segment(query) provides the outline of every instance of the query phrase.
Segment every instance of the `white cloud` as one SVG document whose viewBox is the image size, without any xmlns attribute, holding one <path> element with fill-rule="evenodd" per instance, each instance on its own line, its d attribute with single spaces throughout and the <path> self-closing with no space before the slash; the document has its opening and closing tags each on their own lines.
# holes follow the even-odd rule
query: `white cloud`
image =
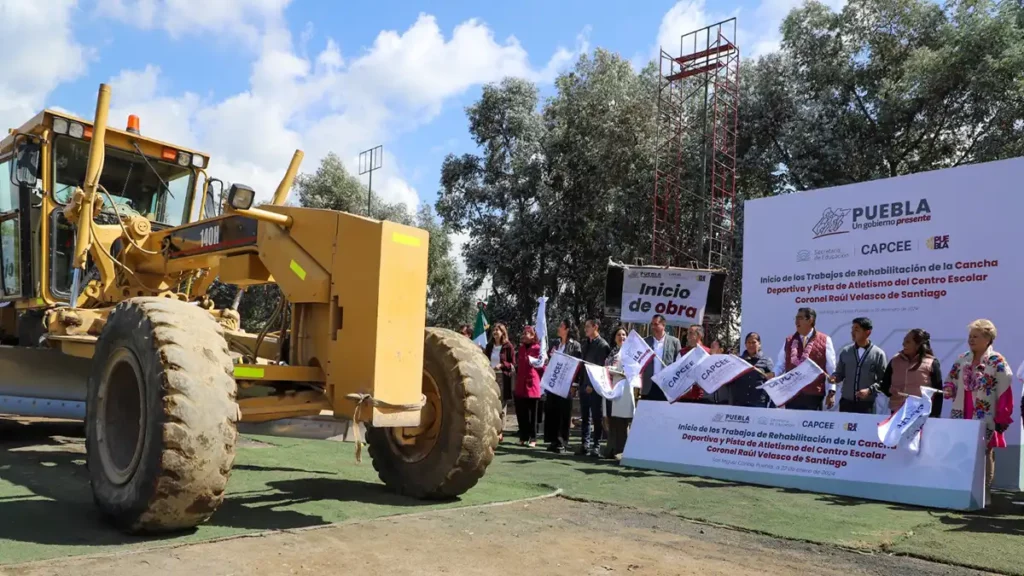
<svg viewBox="0 0 1024 576">
<path fill-rule="evenodd" d="M 74 0 L 52 0 L 45 2 L 29 2 L 21 0 L 0 0 L 0 36 L 4 45 L 0 77 L 0 131 L 6 135 L 6 129 L 18 127 L 37 113 L 46 105 L 45 98 L 59 83 L 76 79 L 85 71 L 91 52 L 74 39 L 71 26 L 75 5 Z"/>
<path fill-rule="evenodd" d="M 447 39 L 432 16 L 422 14 L 405 32 L 381 31 L 367 51 L 346 61 L 334 39 L 328 39 L 318 53 L 306 55 L 312 28 L 305 27 L 296 46 L 288 29 L 277 25 L 284 17 L 264 14 L 268 27 L 262 31 L 247 90 L 218 101 L 207 102 L 194 94 L 163 96 L 160 68 L 151 65 L 140 71 L 124 71 L 112 81 L 116 107 L 113 118 L 139 113 L 145 134 L 212 153 L 210 173 L 225 180 L 244 182 L 254 187 L 262 200 L 270 197 L 296 148 L 305 150 L 304 171 L 312 171 L 328 152 L 336 152 L 356 174 L 358 152 L 379 144 L 385 144 L 384 167 L 374 174 L 374 194 L 390 202 L 404 202 L 414 208 L 419 200 L 417 192 L 402 175 L 401 164 L 386 145 L 402 131 L 434 119 L 445 102 L 480 84 L 513 75 L 548 81 L 586 47 L 586 31 L 578 37 L 575 49 L 560 48 L 543 68 L 531 67 L 527 53 L 514 37 L 498 43 L 489 27 L 475 19 L 461 23 Z M 158 11 L 173 8 L 169 0 L 158 7 Z M 159 109 L 168 111 L 161 119 Z"/>
<path fill-rule="evenodd" d="M 98 0 L 96 4 L 96 14 L 144 29 L 162 28 L 174 39 L 190 35 L 202 34 L 205 38 L 218 37 L 225 39 L 240 39 L 252 46 L 258 45 L 262 30 L 270 24 L 278 24 L 283 11 L 292 0 Z"/>
</svg>

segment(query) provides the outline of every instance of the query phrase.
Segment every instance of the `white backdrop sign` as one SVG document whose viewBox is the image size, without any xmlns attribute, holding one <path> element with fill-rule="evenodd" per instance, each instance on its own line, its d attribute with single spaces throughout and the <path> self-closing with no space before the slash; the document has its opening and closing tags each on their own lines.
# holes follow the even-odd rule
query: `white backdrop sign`
<svg viewBox="0 0 1024 576">
<path fill-rule="evenodd" d="M 687 269 L 647 267 L 627 267 L 624 272 L 621 308 L 621 321 L 627 322 L 647 324 L 655 314 L 663 314 L 669 326 L 686 326 L 702 323 L 709 288 L 710 276 L 707 272 Z"/>
<path fill-rule="evenodd" d="M 873 415 L 657 402 L 639 401 L 623 455 L 622 465 L 742 482 L 941 508 L 972 510 L 984 506 L 983 445 L 980 421 L 931 419 L 923 426 L 919 452 L 915 453 L 903 446 L 891 449 L 879 441 L 877 427 L 883 416 Z"/>
<path fill-rule="evenodd" d="M 854 317 L 867 316 L 875 323 L 871 340 L 891 357 L 901 350 L 903 338 L 912 327 L 930 331 L 933 349 L 945 374 L 959 354 L 967 351 L 967 324 L 978 318 L 990 318 L 999 329 L 995 347 L 1014 365 L 1024 360 L 1024 323 L 1018 320 L 1019 287 L 1024 285 L 1024 266 L 1019 265 L 1018 219 L 1024 211 L 1024 157 L 749 201 L 744 204 L 743 301 L 742 330 L 759 332 L 766 352 L 774 359 L 786 336 L 795 332 L 794 319 L 798 307 L 812 307 L 817 313 L 817 329 L 832 336 L 837 351 L 851 341 L 850 326 Z M 1021 490 L 1021 445 L 1020 384 L 1014 386 L 1014 423 L 1007 435 L 1008 448 L 997 450 L 996 486 Z"/>
</svg>

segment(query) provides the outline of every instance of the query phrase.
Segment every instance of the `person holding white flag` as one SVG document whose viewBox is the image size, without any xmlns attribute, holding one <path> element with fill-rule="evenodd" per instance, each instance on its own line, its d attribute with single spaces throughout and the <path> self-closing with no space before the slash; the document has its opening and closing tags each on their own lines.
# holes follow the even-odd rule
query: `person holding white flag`
<svg viewBox="0 0 1024 576">
<path fill-rule="evenodd" d="M 969 351 L 961 355 L 954 363 L 944 383 L 944 398 L 952 402 L 950 418 L 974 419 L 983 421 L 985 425 L 986 455 L 987 461 L 986 488 L 990 487 L 995 475 L 995 457 L 993 449 L 1007 447 L 1003 434 L 1013 421 L 1012 372 L 1004 357 L 992 347 L 997 335 L 996 327 L 988 319 L 979 319 L 969 325 L 968 345 Z"/>
<path fill-rule="evenodd" d="M 795 319 L 796 332 L 787 338 L 777 356 L 776 365 L 781 374 L 791 371 L 808 359 L 817 365 L 822 374 L 811 382 L 787 403 L 787 408 L 801 410 L 820 410 L 824 408 L 826 389 L 826 375 L 834 374 L 836 370 L 836 355 L 831 337 L 816 330 L 816 311 L 808 307 L 803 307 L 798 309 Z M 828 390 L 832 391 L 836 390 L 836 385 L 829 383 Z"/>
<path fill-rule="evenodd" d="M 922 329 L 916 328 L 909 331 L 904 338 L 902 350 L 889 361 L 882 378 L 879 391 L 885 398 L 886 414 L 892 414 L 902 407 L 908 396 L 919 396 L 922 389 L 929 387 L 942 391 L 943 377 L 939 361 L 932 352 L 929 333 Z M 943 396 L 932 397 L 931 417 L 936 418 L 940 417 L 943 403 Z"/>
<path fill-rule="evenodd" d="M 606 365 L 611 377 L 611 383 L 613 387 L 622 386 L 620 393 L 615 399 L 606 401 L 607 425 L 607 437 L 606 448 L 602 456 L 607 459 L 621 460 L 628 436 L 629 427 L 633 419 L 636 403 L 633 389 L 640 388 L 640 377 L 636 376 L 632 379 L 628 379 L 622 371 L 621 350 L 627 338 L 627 333 L 624 327 L 620 326 L 616 330 L 613 337 L 614 345 L 609 355 Z"/>
<path fill-rule="evenodd" d="M 668 401 L 660 387 L 655 384 L 652 379 L 653 375 L 659 372 L 667 366 L 672 364 L 679 357 L 682 346 L 678 338 L 666 332 L 666 318 L 660 314 L 655 314 L 651 321 L 651 335 L 644 339 L 645 344 L 653 351 L 654 357 L 643 368 L 642 374 L 641 399 L 655 401 Z"/>
<path fill-rule="evenodd" d="M 559 454 L 564 453 L 568 446 L 572 408 L 571 391 L 568 397 L 564 397 L 548 392 L 545 396 L 544 437 L 548 451 Z M 558 328 L 559 343 L 554 346 L 549 352 L 549 358 L 557 353 L 580 359 L 582 355 L 580 343 L 575 339 L 575 329 L 571 320 L 567 318 L 560 322 Z"/>
<path fill-rule="evenodd" d="M 539 344 L 536 333 L 533 327 L 527 325 L 523 330 L 516 356 L 516 365 L 515 384 L 513 392 L 515 410 L 519 429 L 518 433 L 520 445 L 536 447 L 536 440 L 540 398 L 541 394 L 541 368 L 535 365 L 535 360 L 542 355 L 543 347 Z"/>
</svg>

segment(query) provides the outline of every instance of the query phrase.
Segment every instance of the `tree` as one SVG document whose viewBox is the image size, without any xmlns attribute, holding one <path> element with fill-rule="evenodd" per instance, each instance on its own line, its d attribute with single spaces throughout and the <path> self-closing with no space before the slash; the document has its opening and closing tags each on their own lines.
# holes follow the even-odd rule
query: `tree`
<svg viewBox="0 0 1024 576">
<path fill-rule="evenodd" d="M 475 291 L 489 277 L 492 283 L 489 304 L 492 321 L 504 321 L 512 331 L 532 319 L 537 297 L 544 293 L 553 297 L 557 292 L 558 271 L 554 267 L 558 249 L 549 241 L 551 232 L 547 209 L 552 205 L 552 196 L 544 178 L 543 138 L 546 130 L 539 112 L 537 87 L 525 80 L 510 77 L 500 83 L 485 86 L 479 101 L 467 108 L 470 131 L 483 154 L 447 155 L 441 170 L 441 184 L 436 207 L 444 223 L 456 232 L 469 232 L 470 240 L 463 251 L 471 286 Z"/>
<path fill-rule="evenodd" d="M 752 126 L 757 126 L 774 147 L 757 150 L 784 165 L 785 185 L 797 190 L 825 187 L 1004 158 L 1020 153 L 1024 132 L 1024 27 L 1018 2 L 986 0 L 955 0 L 942 6 L 927 0 L 853 0 L 837 13 L 815 0 L 791 12 L 782 23 L 782 50 L 753 65 L 754 99 L 764 106 L 741 112 Z"/>
<path fill-rule="evenodd" d="M 430 234 L 428 261 L 427 323 L 431 326 L 442 326 L 454 329 L 470 320 L 473 314 L 473 306 L 472 291 L 465 289 L 456 261 L 452 254 L 452 242 L 448 231 L 438 220 L 430 205 L 422 205 L 416 214 L 416 226 L 425 230 Z"/>
<path fill-rule="evenodd" d="M 653 186 L 654 159 L 656 70 L 651 64 L 638 75 L 626 59 L 598 48 L 592 56 L 582 54 L 572 70 L 559 76 L 555 83 L 558 93 L 544 106 L 546 173 L 555 199 L 547 215 L 552 222 L 550 242 L 558 248 L 562 287 L 560 307 L 577 319 L 603 316 L 605 276 L 609 259 L 632 263 L 636 258 L 649 256 L 651 243 L 651 214 L 649 197 Z"/>
<path fill-rule="evenodd" d="M 743 202 L 749 199 L 1024 155 L 1024 8 L 1019 0 L 953 0 L 942 6 L 927 0 L 852 0 L 838 13 L 813 0 L 792 11 L 782 23 L 783 42 L 779 51 L 743 63 L 738 142 L 735 247 L 727 288 L 724 337 L 741 310 Z M 451 155 L 443 163 L 437 211 L 445 223 L 473 238 L 466 248 L 469 280 L 477 287 L 486 279 L 492 280 L 491 317 L 513 323 L 529 322 L 540 294 L 551 296 L 549 318 L 601 316 L 605 264 L 609 258 L 627 262 L 649 255 L 656 132 L 657 70 L 653 63 L 638 74 L 617 55 L 598 49 L 555 80 L 556 94 L 540 107 L 535 85 L 512 77 L 485 87 L 479 100 L 467 109 L 470 131 L 480 149 L 479 154 Z M 699 179 L 704 162 L 700 145 L 683 145 L 685 172 Z M 682 223 L 693 221 L 698 206 L 683 205 Z"/>
</svg>

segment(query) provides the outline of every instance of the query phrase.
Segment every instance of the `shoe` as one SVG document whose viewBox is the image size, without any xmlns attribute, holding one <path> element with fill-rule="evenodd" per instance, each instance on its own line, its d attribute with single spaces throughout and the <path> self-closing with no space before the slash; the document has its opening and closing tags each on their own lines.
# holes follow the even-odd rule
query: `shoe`
<svg viewBox="0 0 1024 576">
<path fill-rule="evenodd" d="M 591 448 L 588 453 L 588 456 L 596 458 L 600 458 L 600 453 L 599 449 L 595 448 Z"/>
<path fill-rule="evenodd" d="M 528 444 L 529 447 L 536 447 L 536 445 L 537 445 L 535 441 L 530 441 Z"/>
<path fill-rule="evenodd" d="M 588 454 L 589 450 L 589 448 L 585 446 L 581 446 L 575 453 L 575 455 L 580 456 L 584 456 Z"/>
</svg>

